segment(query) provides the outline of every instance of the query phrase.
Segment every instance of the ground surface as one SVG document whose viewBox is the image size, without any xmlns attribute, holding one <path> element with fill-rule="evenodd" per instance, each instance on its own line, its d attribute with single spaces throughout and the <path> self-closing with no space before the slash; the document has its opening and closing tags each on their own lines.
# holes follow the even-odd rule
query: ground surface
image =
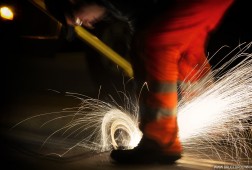
<svg viewBox="0 0 252 170">
<path fill-rule="evenodd" d="M 194 158 L 185 157 L 178 161 L 176 165 L 138 165 L 120 166 L 112 163 L 109 157 L 109 152 L 97 154 L 86 149 L 78 147 L 62 157 L 49 154 L 56 153 L 60 154 L 64 152 L 63 148 L 76 141 L 69 138 L 62 143 L 63 137 L 59 136 L 50 141 L 43 147 L 41 147 L 46 138 L 51 131 L 56 128 L 64 125 L 66 120 L 60 120 L 55 123 L 50 123 L 45 126 L 41 126 L 45 121 L 50 119 L 50 115 L 42 117 L 38 117 L 31 120 L 27 121 L 12 129 L 15 124 L 29 117 L 46 113 L 59 112 L 63 109 L 78 106 L 80 101 L 72 97 L 65 96 L 65 92 L 74 92 L 87 95 L 91 97 L 97 98 L 99 90 L 99 86 L 90 76 L 86 61 L 83 53 L 75 53 L 63 54 L 59 53 L 55 57 L 49 58 L 45 58 L 37 57 L 33 58 L 24 56 L 20 58 L 14 57 L 12 59 L 17 61 L 13 62 L 14 66 L 9 63 L 10 69 L 13 71 L 9 73 L 8 86 L 5 90 L 7 95 L 6 100 L 3 104 L 1 115 L 1 164 L 6 165 L 10 169 L 102 169 L 192 169 L 213 169 L 214 165 L 224 164 L 221 162 L 216 162 L 209 160 L 201 160 Z"/>
</svg>

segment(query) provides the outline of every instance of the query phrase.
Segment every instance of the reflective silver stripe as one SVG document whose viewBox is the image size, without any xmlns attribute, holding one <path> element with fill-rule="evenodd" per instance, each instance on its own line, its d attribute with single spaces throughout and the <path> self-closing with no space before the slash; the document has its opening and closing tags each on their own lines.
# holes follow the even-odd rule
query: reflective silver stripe
<svg viewBox="0 0 252 170">
<path fill-rule="evenodd" d="M 164 82 L 156 81 L 150 81 L 152 82 L 148 83 L 150 91 L 153 92 L 158 93 L 162 93 L 177 92 L 177 83 Z"/>
<path fill-rule="evenodd" d="M 155 109 L 153 108 L 148 107 L 147 109 L 146 107 L 146 111 L 147 112 L 143 113 L 147 115 L 143 115 L 148 117 L 148 119 L 152 120 L 156 120 L 163 117 L 170 116 L 176 116 L 177 114 L 177 108 L 175 107 L 174 109 L 160 108 Z"/>
</svg>

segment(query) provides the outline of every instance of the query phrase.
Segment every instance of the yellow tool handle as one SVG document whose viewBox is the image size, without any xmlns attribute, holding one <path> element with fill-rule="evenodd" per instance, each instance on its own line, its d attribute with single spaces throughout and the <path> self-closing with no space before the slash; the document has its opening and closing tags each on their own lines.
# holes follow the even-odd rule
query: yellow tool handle
<svg viewBox="0 0 252 170">
<path fill-rule="evenodd" d="M 101 53 L 106 57 L 113 61 L 116 64 L 124 70 L 128 77 L 133 77 L 133 70 L 131 64 L 117 53 L 108 46 L 105 44 L 95 36 L 88 32 L 87 30 L 80 26 L 75 26 L 75 31 L 80 38 L 84 41 L 88 43 L 97 50 Z"/>
</svg>

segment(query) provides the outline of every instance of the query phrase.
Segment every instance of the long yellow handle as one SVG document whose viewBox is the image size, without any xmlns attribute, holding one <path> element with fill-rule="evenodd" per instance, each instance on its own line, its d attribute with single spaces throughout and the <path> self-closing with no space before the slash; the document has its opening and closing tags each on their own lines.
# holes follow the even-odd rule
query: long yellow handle
<svg viewBox="0 0 252 170">
<path fill-rule="evenodd" d="M 104 55 L 106 57 L 113 61 L 116 64 L 123 69 L 127 76 L 132 77 L 133 77 L 133 70 L 131 64 L 126 60 L 109 47 L 101 41 L 96 37 L 87 31 L 87 30 L 80 26 L 75 26 L 75 31 L 81 40 L 82 40 L 88 43 L 94 48 Z M 39 7 L 46 12 L 47 12 L 45 5 L 42 0 L 30 0 L 30 2 L 31 2 Z M 48 15 L 50 16 L 49 13 Z"/>
<path fill-rule="evenodd" d="M 106 57 L 113 61 L 116 64 L 124 70 L 128 77 L 133 77 L 133 70 L 131 64 L 117 53 L 104 43 L 96 37 L 87 31 L 87 30 L 80 26 L 75 26 L 75 31 L 80 38 L 84 41 L 88 43 L 97 50 L 101 53 Z"/>
</svg>

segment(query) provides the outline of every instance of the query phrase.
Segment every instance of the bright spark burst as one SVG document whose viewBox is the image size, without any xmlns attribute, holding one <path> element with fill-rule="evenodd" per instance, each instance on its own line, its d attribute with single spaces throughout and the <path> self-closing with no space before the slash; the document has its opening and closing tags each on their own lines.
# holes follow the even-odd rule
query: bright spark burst
<svg viewBox="0 0 252 170">
<path fill-rule="evenodd" d="M 252 63 L 251 54 L 246 52 L 252 43 L 247 44 L 243 43 L 227 55 L 233 54 L 238 48 L 238 51 L 231 60 L 225 63 L 222 67 L 215 69 L 201 81 L 188 87 L 187 91 L 197 91 L 197 96 L 189 100 L 185 95 L 179 103 L 178 110 L 179 135 L 184 148 L 184 155 L 203 158 L 219 159 L 223 161 L 232 161 L 236 163 L 250 163 L 252 152 L 252 113 Z M 73 93 L 67 93 L 67 95 L 75 97 L 81 100 L 81 107 L 66 109 L 62 112 L 67 115 L 52 119 L 44 123 L 43 126 L 63 118 L 71 118 L 71 121 L 64 126 L 54 132 L 44 141 L 43 145 L 57 133 L 62 133 L 68 138 L 75 136 L 81 136 L 81 140 L 75 143 L 62 154 L 58 155 L 63 156 L 72 149 L 79 146 L 93 151 L 100 152 L 109 151 L 114 148 L 118 148 L 122 146 L 127 149 L 133 148 L 137 145 L 141 138 L 142 134 L 138 127 L 138 118 L 139 107 L 137 102 L 132 102 L 131 98 L 124 95 L 125 101 L 125 106 L 123 107 L 116 104 L 110 104 L 97 99 L 88 98 L 88 97 Z M 226 73 L 225 70 L 236 60 L 242 58 L 244 59 Z M 44 115 L 40 115 L 21 121 L 18 125 L 23 122 Z"/>
<path fill-rule="evenodd" d="M 203 154 L 206 157 L 217 157 L 222 160 L 227 161 L 232 161 L 236 163 L 251 163 L 252 149 L 252 140 L 251 142 L 252 132 L 251 130 L 252 124 L 252 55 L 246 52 L 251 45 L 251 43 L 245 46 L 239 45 L 239 52 L 234 56 L 232 60 L 226 63 L 220 68 L 215 70 L 200 82 L 189 87 L 188 92 L 190 88 L 196 90 L 198 95 L 190 101 L 185 98 L 180 101 L 178 109 L 178 121 L 180 130 L 179 133 L 181 140 L 185 149 L 185 154 L 202 157 Z M 238 59 L 242 59 L 242 61 L 234 67 L 224 74 L 222 73 L 231 63 Z M 218 78 L 212 83 L 207 80 L 213 80 L 213 78 Z"/>
</svg>

